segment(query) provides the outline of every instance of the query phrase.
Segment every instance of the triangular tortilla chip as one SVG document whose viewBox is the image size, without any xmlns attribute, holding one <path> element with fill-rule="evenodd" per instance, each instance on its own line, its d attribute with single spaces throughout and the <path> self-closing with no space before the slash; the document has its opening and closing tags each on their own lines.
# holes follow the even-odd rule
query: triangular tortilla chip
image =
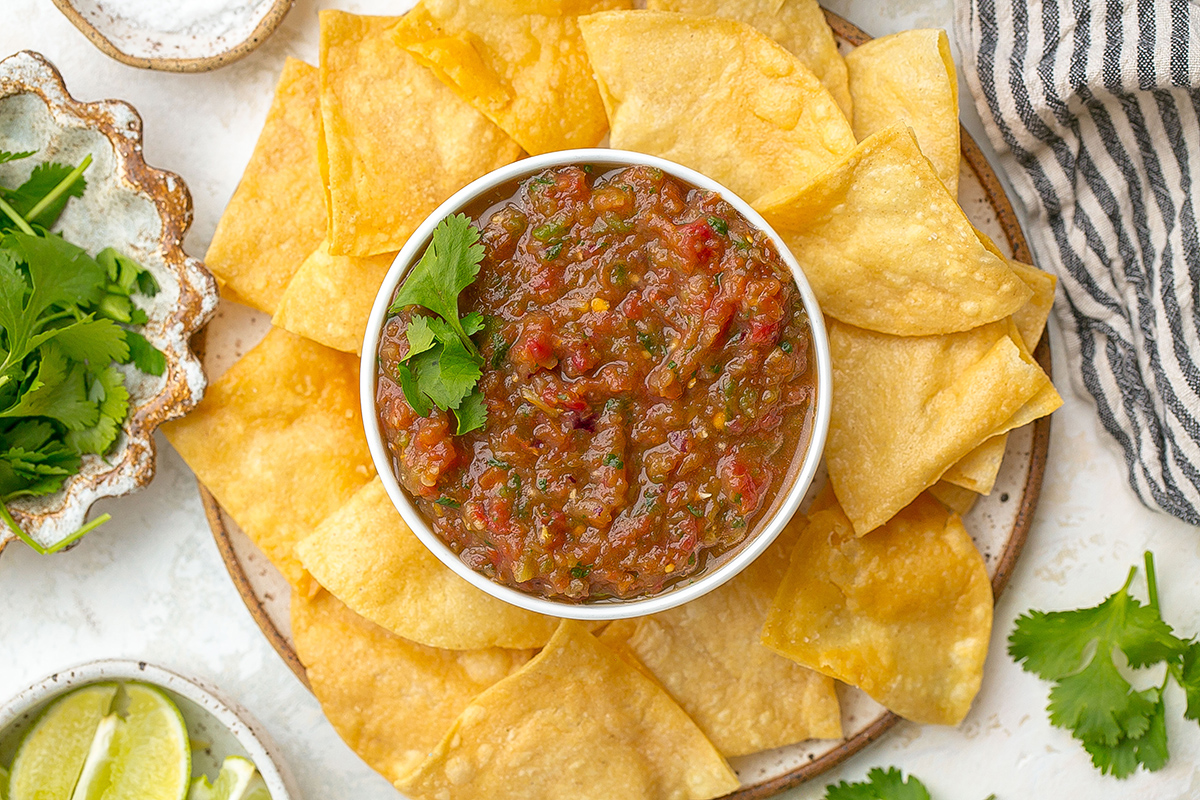
<svg viewBox="0 0 1200 800">
<path fill-rule="evenodd" d="M 547 15 L 509 12 L 478 0 L 465 0 L 456 3 L 422 2 L 400 20 L 393 31 L 397 42 L 462 98 L 506 132 L 530 154 L 598 145 L 609 125 L 575 17 L 562 13 Z"/>
<path fill-rule="evenodd" d="M 826 451 L 830 479 L 838 498 L 860 536 L 882 524 L 987 438 L 1003 432 L 1018 410 L 1050 384 L 1047 376 L 1028 354 L 1008 321 L 945 336 L 899 337 L 868 331 L 831 320 L 828 326 L 835 396 Z"/>
<path fill-rule="evenodd" d="M 381 284 L 396 254 L 388 253 L 368 257 L 334 256 L 329 253 L 329 243 L 326 238 L 307 258 L 293 277 L 278 306 L 271 324 L 341 351 L 359 353 L 365 335 L 367 319 Z"/>
<path fill-rule="evenodd" d="M 847 119 L 852 119 L 852 106 L 846 62 L 841 56 L 833 33 L 817 0 L 648 0 L 647 9 L 683 13 L 695 16 L 723 17 L 745 22 L 770 37 L 794 55 L 815 74 L 832 96 Z"/>
<path fill-rule="evenodd" d="M 526 663 L 533 654 L 529 651 L 504 650 L 448 651 L 422 646 L 391 634 L 360 617 L 327 592 L 319 591 L 312 599 L 293 591 L 291 603 L 291 626 L 297 655 L 304 665 L 309 684 L 335 730 L 366 763 L 392 782 L 410 774 L 437 744 L 453 722 L 473 698 Z"/>
<path fill-rule="evenodd" d="M 931 486 L 926 492 L 934 497 L 948 509 L 962 516 L 967 514 L 979 498 L 979 494 L 968 489 L 940 480 Z"/>
<path fill-rule="evenodd" d="M 855 135 L 861 142 L 873 134 L 898 123 L 909 126 L 914 132 L 921 151 L 932 163 L 952 197 L 957 197 L 960 163 L 960 132 L 957 77 L 948 38 L 944 30 L 916 29 L 874 39 L 856 48 L 845 59 L 849 72 L 849 87 L 855 110 L 853 125 Z"/>
<path fill-rule="evenodd" d="M 315 579 L 357 613 L 404 638 L 430 646 L 463 650 L 490 647 L 528 648 L 544 646 L 557 628 L 558 620 L 521 609 L 493 597 L 468 583 L 439 561 L 409 529 L 389 499 L 379 478 L 363 487 L 346 505 L 329 516 L 297 548 L 300 559 Z"/>
<path fill-rule="evenodd" d="M 399 250 L 409 235 L 436 206 L 469 181 L 520 157 L 520 147 L 476 110 L 463 101 L 394 41 L 390 32 L 400 18 L 360 16 L 338 11 L 321 11 L 321 108 L 330 201 L 330 252 L 335 255 L 367 256 Z"/>
<path fill-rule="evenodd" d="M 1033 292 L 1029 301 L 1013 313 L 1012 318 L 1029 350 L 1034 350 L 1040 340 L 1053 305 L 1057 280 L 1056 276 L 1031 265 L 1011 259 L 1007 262 L 1010 267 Z"/>
<path fill-rule="evenodd" d="M 320 241 L 326 228 L 326 211 L 318 168 L 319 84 L 317 69 L 303 62 L 288 58 L 278 82 L 275 97 L 250 160 L 237 187 L 218 224 L 204 261 L 221 283 L 223 296 L 268 313 L 273 313 L 292 276 Z"/>
<path fill-rule="evenodd" d="M 580 18 L 580 25 L 609 116 L 611 146 L 663 157 L 701 171 L 751 202 L 781 187 L 807 183 L 854 149 L 853 133 L 836 103 L 814 74 L 796 58 L 766 36 L 740 21 L 649 11 L 611 11 Z"/>
<path fill-rule="evenodd" d="M 958 724 L 965 716 L 980 685 L 991 632 L 994 601 L 984 563 L 957 515 L 952 515 L 933 498 L 923 495 L 886 525 L 864 537 L 856 538 L 847 518 L 836 507 L 813 515 L 791 557 L 790 567 L 778 591 L 762 634 L 764 643 L 801 664 L 859 688 L 902 717 L 921 723 Z"/>
<path fill-rule="evenodd" d="M 358 359 L 279 329 L 272 329 L 264 340 L 231 367 L 220 380 L 210 386 L 202 402 L 188 416 L 162 425 L 165 435 L 199 479 L 293 586 L 300 586 L 304 572 L 294 552 L 295 545 L 372 478 L 374 471 L 363 430 L 358 393 Z"/>
<path fill-rule="evenodd" d="M 781 191 L 755 205 L 779 232 L 801 266 L 826 314 L 854 326 L 901 336 L 932 335 L 962 331 L 1007 317 L 1028 301 L 1032 292 L 1004 261 L 986 249 L 906 127 L 896 126 L 871 136 L 848 158 L 803 189 Z"/>
<path fill-rule="evenodd" d="M 682 707 L 723 755 L 736 756 L 771 749 L 811 738 L 841 738 L 840 708 L 832 679 L 801 667 L 764 647 L 758 639 L 769 608 L 784 573 L 800 527 L 790 524 L 768 550 L 734 579 L 702 597 L 681 606 L 650 616 L 612 622 L 600 636 L 602 643 L 626 647 Z"/>
<path fill-rule="evenodd" d="M 940 482 L 952 484 L 982 495 L 990 494 L 1003 461 L 1007 445 L 1008 433 L 1003 433 L 987 439 L 953 465 L 943 474 Z"/>
<path fill-rule="evenodd" d="M 655 800 L 665 798 L 700 800 L 725 794 L 739 787 L 738 779 L 714 747 L 663 690 L 595 639 L 581 624 L 565 619 L 545 649 L 524 667 L 475 698 L 417 772 L 396 782 L 396 787 L 409 796 L 445 800 L 556 800 L 561 797 L 576 800 Z"/>
</svg>

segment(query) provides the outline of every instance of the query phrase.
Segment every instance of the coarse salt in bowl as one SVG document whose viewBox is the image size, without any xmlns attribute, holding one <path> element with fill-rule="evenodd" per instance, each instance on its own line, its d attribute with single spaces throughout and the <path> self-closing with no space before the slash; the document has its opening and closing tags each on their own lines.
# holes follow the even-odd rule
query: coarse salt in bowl
<svg viewBox="0 0 1200 800">
<path fill-rule="evenodd" d="M 391 501 L 417 537 L 441 562 L 465 580 L 491 596 L 524 609 L 546 615 L 583 620 L 609 620 L 653 614 L 696 599 L 733 578 L 768 548 L 797 510 L 819 466 L 829 425 L 832 376 L 828 341 L 817 301 L 800 267 L 780 237 L 750 205 L 723 186 L 700 173 L 664 159 L 631 152 L 599 148 L 554 152 L 525 159 L 482 176 L 453 195 L 422 222 L 396 257 L 379 290 L 367 326 L 360 368 L 360 394 L 364 424 L 373 462 Z M 816 380 L 816 394 L 812 424 L 799 465 L 794 453 L 790 487 L 784 482 L 786 494 L 758 524 L 757 529 L 727 554 L 689 577 L 652 594 L 623 599 L 608 598 L 578 602 L 544 597 L 499 583 L 472 569 L 436 534 L 410 494 L 399 483 L 381 425 L 377 404 L 377 355 L 388 310 L 396 290 L 431 241 L 435 227 L 446 217 L 463 211 L 504 185 L 534 176 L 545 169 L 579 164 L 616 168 L 642 165 L 657 168 L 676 179 L 719 196 L 756 228 L 765 233 L 792 274 L 808 318 Z"/>
</svg>

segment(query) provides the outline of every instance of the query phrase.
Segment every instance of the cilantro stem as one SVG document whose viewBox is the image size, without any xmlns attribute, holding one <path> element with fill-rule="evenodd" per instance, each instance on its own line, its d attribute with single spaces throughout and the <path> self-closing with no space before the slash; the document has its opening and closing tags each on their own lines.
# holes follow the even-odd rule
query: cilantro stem
<svg viewBox="0 0 1200 800">
<path fill-rule="evenodd" d="M 1153 555 L 1150 551 L 1145 551 L 1144 556 L 1147 578 L 1147 582 L 1150 605 L 1161 616 L 1159 605 L 1159 599 L 1156 575 L 1154 564 Z"/>
<path fill-rule="evenodd" d="M 22 216 L 18 213 L 0 196 L 0 211 L 3 211 L 16 225 L 24 234 L 32 236 L 36 235 L 34 230 Z"/>
<path fill-rule="evenodd" d="M 64 192 L 75 183 L 92 162 L 92 157 L 89 153 L 81 163 L 34 206 L 26 215 L 26 220 L 32 221 Z"/>
<path fill-rule="evenodd" d="M 49 548 L 44 547 L 21 529 L 9 511 L 6 504 L 0 503 L 0 516 L 18 537 L 22 541 L 41 556 L 55 553 L 79 540 L 85 535 L 111 519 L 111 515 L 106 513 L 88 523 L 72 534 Z"/>
</svg>

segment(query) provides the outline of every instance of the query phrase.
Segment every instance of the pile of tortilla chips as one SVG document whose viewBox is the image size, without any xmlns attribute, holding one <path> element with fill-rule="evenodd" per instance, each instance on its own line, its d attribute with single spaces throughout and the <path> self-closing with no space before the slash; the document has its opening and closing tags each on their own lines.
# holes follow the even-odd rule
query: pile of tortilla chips
<svg viewBox="0 0 1200 800">
<path fill-rule="evenodd" d="M 958 94 L 945 33 L 914 30 L 870 42 L 843 59 L 816 0 L 650 0 L 648 10 L 630 10 L 628 0 L 426 0 L 396 19 L 322 11 L 319 67 L 288 61 L 252 160 L 216 232 L 206 260 L 229 298 L 273 315 L 271 333 L 215 384 L 195 414 L 166 426 L 168 437 L 199 477 L 292 585 L 292 629 L 297 652 L 333 726 L 364 760 L 414 798 L 711 798 L 739 786 L 726 758 L 843 734 L 836 680 L 855 686 L 909 720 L 947 724 L 962 721 L 979 687 L 991 628 L 992 586 L 961 516 L 996 481 L 1009 431 L 1053 411 L 1062 401 L 1030 352 L 1041 337 L 1055 289 L 1051 276 L 1009 259 L 971 225 L 956 201 L 959 161 Z M 553 619 L 508 606 L 466 583 L 425 550 L 391 505 L 367 453 L 357 393 L 357 357 L 370 306 L 395 253 L 427 214 L 462 184 L 524 155 L 600 144 L 607 134 L 611 145 L 669 158 L 710 175 L 752 202 L 780 232 L 804 269 L 826 314 L 834 373 L 827 487 L 755 564 L 702 599 L 654 616 L 593 626 Z"/>
</svg>

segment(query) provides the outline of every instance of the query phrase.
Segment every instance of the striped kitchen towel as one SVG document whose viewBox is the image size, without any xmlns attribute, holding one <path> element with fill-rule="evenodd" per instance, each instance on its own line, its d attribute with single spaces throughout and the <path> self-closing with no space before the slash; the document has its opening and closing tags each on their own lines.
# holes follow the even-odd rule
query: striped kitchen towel
<svg viewBox="0 0 1200 800">
<path fill-rule="evenodd" d="M 1037 263 L 1060 276 L 1057 313 L 1067 346 L 1067 368 L 1075 385 L 1094 399 L 1101 424 L 1123 449 L 1130 483 L 1144 503 L 1200 526 L 1200 240 L 1197 205 L 1200 201 L 1200 2 L 1185 0 L 956 0 L 956 32 L 967 81 L 1003 167 L 1028 211 L 1028 234 Z"/>
</svg>

